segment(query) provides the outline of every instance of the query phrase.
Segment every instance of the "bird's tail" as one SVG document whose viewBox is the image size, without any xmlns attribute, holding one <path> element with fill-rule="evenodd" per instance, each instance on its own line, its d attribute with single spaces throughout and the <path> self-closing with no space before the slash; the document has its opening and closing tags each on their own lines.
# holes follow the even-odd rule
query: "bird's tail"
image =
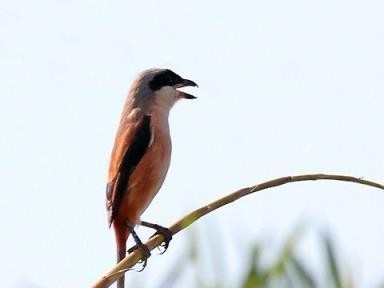
<svg viewBox="0 0 384 288">
<path fill-rule="evenodd" d="M 125 258 L 126 254 L 126 242 L 128 238 L 129 234 L 129 232 L 127 228 L 123 226 L 118 225 L 114 225 L 115 234 L 116 238 L 117 258 L 117 263 L 118 263 Z M 124 288 L 125 286 L 125 277 L 123 276 L 117 280 L 117 288 Z M 115 223 L 116 222 L 112 223 L 115 224 Z"/>
</svg>

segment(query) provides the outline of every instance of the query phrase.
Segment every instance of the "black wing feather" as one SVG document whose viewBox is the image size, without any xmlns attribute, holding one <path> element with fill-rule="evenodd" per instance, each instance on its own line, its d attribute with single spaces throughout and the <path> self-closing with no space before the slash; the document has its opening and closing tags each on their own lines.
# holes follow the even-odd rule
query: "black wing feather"
<svg viewBox="0 0 384 288">
<path fill-rule="evenodd" d="M 111 182 L 107 184 L 107 198 L 110 199 L 112 198 L 112 194 L 114 194 L 114 199 L 112 199 L 112 204 L 110 208 L 110 212 L 109 223 L 112 223 L 117 212 L 119 208 L 128 184 L 130 176 L 135 168 L 138 164 L 144 155 L 149 145 L 151 137 L 151 116 L 145 115 L 143 118 L 142 122 L 135 135 L 131 144 L 124 155 L 120 165 L 118 173 L 115 179 Z"/>
</svg>

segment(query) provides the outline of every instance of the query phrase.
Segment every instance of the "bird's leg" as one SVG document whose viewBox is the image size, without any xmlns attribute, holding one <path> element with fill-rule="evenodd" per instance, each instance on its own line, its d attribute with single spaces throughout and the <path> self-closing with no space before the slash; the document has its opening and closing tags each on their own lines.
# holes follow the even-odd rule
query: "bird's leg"
<svg viewBox="0 0 384 288">
<path fill-rule="evenodd" d="M 139 248 L 143 251 L 143 265 L 142 269 L 139 270 L 139 272 L 143 270 L 146 266 L 147 262 L 147 260 L 151 255 L 150 251 L 147 245 L 143 244 L 142 242 L 135 231 L 132 225 L 127 221 L 126 221 L 125 225 L 126 225 L 130 233 L 131 233 L 136 244 L 128 250 L 128 253 L 130 253 Z"/>
<path fill-rule="evenodd" d="M 164 248 L 164 250 L 159 254 L 163 254 L 168 248 L 169 244 L 172 239 L 173 234 L 172 231 L 165 227 L 161 226 L 160 225 L 144 221 L 140 221 L 139 225 L 141 225 L 150 228 L 155 229 L 156 231 L 150 238 L 160 234 L 161 235 L 164 237 L 164 241 L 162 245 L 160 246 Z"/>
</svg>

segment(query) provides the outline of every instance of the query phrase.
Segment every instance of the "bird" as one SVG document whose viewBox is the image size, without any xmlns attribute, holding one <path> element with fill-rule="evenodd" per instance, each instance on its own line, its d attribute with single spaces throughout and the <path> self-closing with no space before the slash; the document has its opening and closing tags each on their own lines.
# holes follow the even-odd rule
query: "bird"
<svg viewBox="0 0 384 288">
<path fill-rule="evenodd" d="M 164 181 L 170 165 L 172 146 L 168 119 L 170 110 L 179 99 L 195 99 L 197 97 L 177 89 L 188 86 L 198 87 L 194 81 L 183 78 L 169 69 L 152 68 L 141 72 L 132 83 L 123 108 L 112 151 L 108 171 L 106 193 L 106 205 L 109 227 L 113 227 L 116 242 L 117 262 L 121 261 L 126 256 L 126 242 L 131 233 L 137 247 L 143 249 L 146 259 L 150 254 L 149 249 L 141 241 L 134 229 L 136 225 L 140 225 L 152 228 L 164 235 L 165 251 L 172 236 L 167 228 L 149 222 L 141 221 L 140 216 L 148 207 L 153 199 L 160 189 Z M 118 280 L 118 288 L 124 288 L 124 276 Z"/>
</svg>

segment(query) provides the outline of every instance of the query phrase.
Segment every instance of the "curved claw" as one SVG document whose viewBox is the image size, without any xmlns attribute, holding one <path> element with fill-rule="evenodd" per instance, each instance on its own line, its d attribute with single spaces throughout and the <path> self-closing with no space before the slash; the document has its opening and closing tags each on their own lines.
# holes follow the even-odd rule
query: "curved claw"
<svg viewBox="0 0 384 288">
<path fill-rule="evenodd" d="M 138 272 L 142 272 L 145 268 L 147 264 L 147 259 L 149 258 L 144 258 L 146 259 L 142 259 L 137 263 L 141 264 L 142 262 L 142 267 L 138 270 L 136 271 Z"/>
<path fill-rule="evenodd" d="M 157 235 L 161 235 L 164 237 L 164 241 L 163 242 L 159 247 L 161 247 L 165 249 L 159 253 L 161 254 L 164 254 L 168 248 L 169 246 L 170 241 L 172 240 L 173 234 L 169 229 L 158 225 L 157 230 L 150 238 L 151 238 Z"/>
<path fill-rule="evenodd" d="M 142 267 L 136 272 L 140 272 L 144 270 L 147 264 L 147 260 L 151 255 L 151 253 L 147 245 L 143 244 L 142 244 L 138 246 L 137 244 L 133 246 L 126 252 L 131 253 L 137 249 L 141 249 L 143 253 L 142 252 L 143 256 L 142 259 L 137 263 L 143 263 Z"/>
<path fill-rule="evenodd" d="M 157 247 L 160 252 L 159 251 L 159 255 L 160 255 L 164 254 L 167 250 L 169 245 L 169 241 L 167 242 L 165 242 L 161 244 L 161 245 Z"/>
</svg>

